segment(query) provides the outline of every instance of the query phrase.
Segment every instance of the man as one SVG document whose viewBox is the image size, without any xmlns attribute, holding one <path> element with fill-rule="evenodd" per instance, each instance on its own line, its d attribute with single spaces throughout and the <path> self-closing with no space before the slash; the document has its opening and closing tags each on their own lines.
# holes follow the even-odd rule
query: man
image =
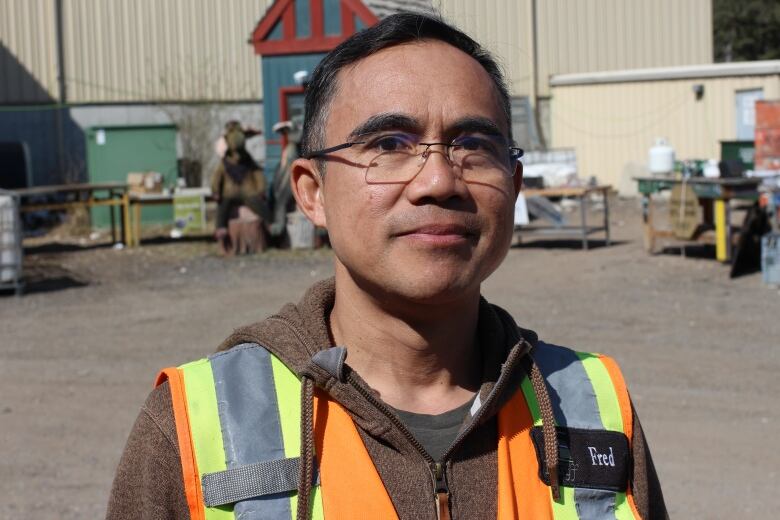
<svg viewBox="0 0 780 520">
<path fill-rule="evenodd" d="M 405 14 L 392 16 L 347 40 L 323 59 L 308 86 L 302 157 L 293 164 L 292 187 L 299 206 L 315 224 L 328 229 L 335 257 L 335 279 L 314 285 L 297 306 L 289 305 L 267 320 L 235 332 L 211 357 L 164 372 L 135 425 L 118 470 L 109 507 L 108 518 L 576 518 L 664 518 L 666 513 L 652 462 L 617 366 L 607 357 L 580 353 L 541 342 L 533 332 L 518 328 L 507 313 L 480 298 L 480 285 L 506 256 L 512 235 L 513 205 L 521 184 L 520 150 L 511 147 L 509 100 L 499 70 L 492 58 L 466 35 L 431 17 Z"/>
</svg>

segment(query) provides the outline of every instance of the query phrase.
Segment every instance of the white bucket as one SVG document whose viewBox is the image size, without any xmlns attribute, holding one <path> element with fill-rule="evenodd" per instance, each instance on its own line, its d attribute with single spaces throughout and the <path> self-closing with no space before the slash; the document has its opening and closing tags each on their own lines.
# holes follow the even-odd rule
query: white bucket
<svg viewBox="0 0 780 520">
<path fill-rule="evenodd" d="M 21 256 L 21 245 L 17 243 L 17 238 L 18 214 L 12 197 L 8 195 L 0 195 L 0 266 L 0 282 L 10 282 L 15 280 L 19 277 L 17 271 Z"/>
<path fill-rule="evenodd" d="M 314 247 L 315 233 L 315 227 L 302 212 L 295 211 L 287 214 L 287 218 L 286 227 L 290 242 L 291 249 L 311 249 Z"/>
</svg>

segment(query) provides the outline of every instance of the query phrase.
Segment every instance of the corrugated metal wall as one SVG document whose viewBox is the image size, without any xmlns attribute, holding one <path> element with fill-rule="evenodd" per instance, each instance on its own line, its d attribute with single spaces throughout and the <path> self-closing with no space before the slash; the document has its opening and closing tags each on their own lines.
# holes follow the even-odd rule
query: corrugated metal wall
<svg viewBox="0 0 780 520">
<path fill-rule="evenodd" d="M 536 0 L 538 80 L 539 96 L 549 96 L 548 79 L 552 74 L 711 63 L 713 58 L 712 41 L 712 13 L 711 0 Z M 529 0 L 435 0 L 434 4 L 446 18 L 464 30 L 498 56 L 506 69 L 512 94 L 517 96 L 528 95 L 530 91 L 529 79 L 531 72 Z"/>
<path fill-rule="evenodd" d="M 69 101 L 75 103 L 164 100 L 232 100 L 258 98 L 262 95 L 259 61 L 246 41 L 272 0 L 67 0 L 63 2 L 65 60 Z M 538 89 L 541 96 L 549 95 L 547 76 L 562 73 L 712 62 L 711 0 L 588 0 L 536 0 L 537 20 Z M 0 65 L 16 62 L 27 74 L 14 74 L 14 81 L 0 81 L 0 102 L 40 102 L 57 96 L 55 0 L 0 0 Z M 529 0 L 432 0 L 443 15 L 491 49 L 504 62 L 513 96 L 529 95 L 530 66 Z M 3 78 L 13 77 L 2 68 Z"/>
<path fill-rule="evenodd" d="M 69 102 L 139 101 L 146 100 L 234 100 L 258 98 L 262 95 L 259 60 L 247 42 L 257 22 L 262 16 L 271 0 L 224 0 L 217 2 L 210 0 L 129 0 L 121 1 L 69 0 L 65 3 L 65 52 Z"/>
<path fill-rule="evenodd" d="M 55 12 L 54 2 L 50 0 L 0 0 L 0 103 L 43 103 L 50 102 L 58 96 Z"/>
<path fill-rule="evenodd" d="M 528 36 L 529 30 L 527 13 L 529 12 L 529 0 L 486 0 L 477 2 L 472 0 L 434 0 L 433 4 L 447 21 L 454 24 L 492 52 L 499 60 L 504 70 L 511 96 L 529 95 L 530 60 Z"/>
<path fill-rule="evenodd" d="M 64 0 L 63 5 L 64 47 L 68 102 L 74 103 L 147 101 L 154 100 L 247 100 L 262 97 L 259 59 L 247 42 L 252 31 L 272 0 L 86 0 Z M 0 103 L 38 103 L 58 98 L 55 0 L 0 0 Z"/>
<path fill-rule="evenodd" d="M 538 0 L 539 60 L 540 87 L 545 95 L 548 91 L 548 78 L 556 74 L 712 63 L 713 57 L 712 14 L 711 0 L 601 0 L 586 2 L 575 0 Z"/>
<path fill-rule="evenodd" d="M 677 159 L 720 159 L 720 140 L 734 140 L 736 136 L 736 91 L 763 88 L 765 99 L 780 99 L 780 76 L 744 76 L 734 77 L 562 86 L 553 87 L 551 105 L 552 147 L 572 147 L 576 149 L 580 177 L 596 176 L 600 182 L 612 184 L 624 193 L 631 193 L 635 188 L 629 178 L 632 173 L 637 174 L 647 162 L 648 152 L 656 137 L 665 137 L 675 149 Z M 694 84 L 704 85 L 704 97 L 696 101 L 693 89 Z"/>
</svg>

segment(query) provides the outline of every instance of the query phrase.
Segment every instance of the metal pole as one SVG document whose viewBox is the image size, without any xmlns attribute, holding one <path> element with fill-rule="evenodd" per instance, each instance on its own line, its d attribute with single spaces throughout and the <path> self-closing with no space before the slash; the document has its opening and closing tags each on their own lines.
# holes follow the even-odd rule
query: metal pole
<svg viewBox="0 0 780 520">
<path fill-rule="evenodd" d="M 64 118 L 63 111 L 67 110 L 66 106 L 67 102 L 66 77 L 64 51 L 63 5 L 61 0 L 54 0 L 55 4 L 56 20 L 56 34 L 58 77 L 58 90 L 59 106 L 55 111 L 55 127 L 57 139 L 57 160 L 61 181 L 70 181 L 71 179 L 64 178 L 66 164 L 64 138 Z"/>
<path fill-rule="evenodd" d="M 587 194 L 582 194 L 579 198 L 580 203 L 581 221 L 581 225 L 583 247 L 584 251 L 588 249 L 588 239 L 587 216 Z"/>
<path fill-rule="evenodd" d="M 539 99 L 538 92 L 538 58 L 537 43 L 538 36 L 537 31 L 536 0 L 528 0 L 530 26 L 529 37 L 530 81 L 530 90 L 529 94 L 534 128 L 538 140 L 538 144 L 541 149 L 547 149 L 546 140 L 541 127 L 538 103 Z"/>
<path fill-rule="evenodd" d="M 610 235 L 609 212 L 608 189 L 605 188 L 602 192 L 603 197 L 604 209 L 604 222 L 606 241 L 606 245 L 608 248 L 611 244 Z"/>
</svg>

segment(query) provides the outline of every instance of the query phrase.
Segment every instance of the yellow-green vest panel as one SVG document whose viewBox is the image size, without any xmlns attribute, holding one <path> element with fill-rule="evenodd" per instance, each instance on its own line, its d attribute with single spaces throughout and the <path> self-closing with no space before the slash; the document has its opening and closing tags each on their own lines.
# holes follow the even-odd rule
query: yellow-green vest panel
<svg viewBox="0 0 780 520">
<path fill-rule="evenodd" d="M 180 367 L 184 377 L 193 450 L 203 487 L 206 520 L 239 519 L 296 518 L 298 469 L 300 450 L 300 381 L 294 373 L 265 349 L 255 344 L 245 344 Z M 311 518 L 323 519 L 319 485 L 313 487 Z"/>
<path fill-rule="evenodd" d="M 630 464 L 629 440 L 625 435 L 619 396 L 607 368 L 599 355 L 579 352 L 540 341 L 531 353 L 547 384 L 555 420 L 559 443 L 559 477 L 561 496 L 557 502 L 550 496 L 555 520 L 626 520 L 636 518 L 627 500 L 626 490 L 629 484 Z M 538 458 L 543 461 L 543 452 L 540 448 L 542 419 L 536 395 L 527 376 L 521 386 L 538 431 L 532 432 L 537 448 Z M 540 463 L 540 478 L 549 482 L 544 463 Z"/>
</svg>

